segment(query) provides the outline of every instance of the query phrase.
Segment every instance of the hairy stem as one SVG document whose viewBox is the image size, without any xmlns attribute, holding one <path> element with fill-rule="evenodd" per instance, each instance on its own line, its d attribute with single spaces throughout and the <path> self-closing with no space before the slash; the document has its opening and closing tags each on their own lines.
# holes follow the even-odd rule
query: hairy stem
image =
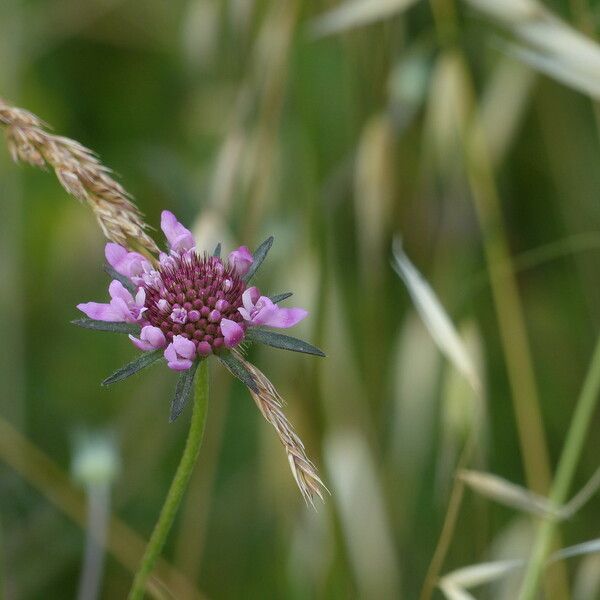
<svg viewBox="0 0 600 600">
<path fill-rule="evenodd" d="M 179 506 L 188 484 L 202 443 L 207 411 L 209 390 L 207 360 L 200 363 L 196 377 L 193 412 L 189 433 L 183 453 L 166 499 L 134 580 L 128 598 L 132 600 L 138 600 L 143 598 L 146 583 L 161 552 L 176 515 Z"/>
<path fill-rule="evenodd" d="M 600 388 L 600 336 L 599 336 L 589 369 L 581 392 L 576 407 L 559 462 L 549 498 L 557 506 L 561 506 L 565 503 L 576 469 L 598 399 Z M 556 525 L 555 520 L 545 520 L 540 526 L 537 533 L 528 567 L 524 579 L 519 598 L 523 600 L 530 600 L 534 598 L 538 587 L 545 562 L 551 547 Z"/>
</svg>

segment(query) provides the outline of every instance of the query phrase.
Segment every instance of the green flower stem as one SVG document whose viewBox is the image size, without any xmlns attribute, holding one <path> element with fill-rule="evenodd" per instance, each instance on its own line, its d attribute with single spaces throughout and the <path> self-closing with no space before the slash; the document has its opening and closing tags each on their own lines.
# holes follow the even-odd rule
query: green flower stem
<svg viewBox="0 0 600 600">
<path fill-rule="evenodd" d="M 567 500 L 570 488 L 598 399 L 600 388 L 600 338 L 599 336 L 594 352 L 575 410 L 559 462 L 549 498 L 558 507 L 562 506 Z M 524 578 L 519 598 L 523 600 L 531 600 L 535 598 L 547 556 L 550 550 L 556 526 L 556 520 L 548 519 L 540 524 L 534 543 L 531 557 Z"/>
<path fill-rule="evenodd" d="M 146 549 L 128 597 L 129 600 L 140 600 L 143 596 L 147 581 L 162 550 L 181 501 L 190 479 L 199 451 L 203 437 L 207 412 L 209 391 L 207 361 L 203 360 L 200 364 L 196 376 L 193 412 L 189 433 L 182 456 L 160 515 Z"/>
</svg>

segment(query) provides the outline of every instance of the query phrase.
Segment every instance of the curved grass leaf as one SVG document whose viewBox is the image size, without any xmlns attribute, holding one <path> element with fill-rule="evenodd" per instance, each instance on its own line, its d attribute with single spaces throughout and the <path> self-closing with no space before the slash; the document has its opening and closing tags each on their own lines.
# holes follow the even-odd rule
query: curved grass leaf
<svg viewBox="0 0 600 600">
<path fill-rule="evenodd" d="M 83 318 L 72 320 L 71 323 L 80 327 L 97 331 L 102 331 L 127 334 L 139 334 L 140 330 L 140 326 L 134 323 L 116 322 L 110 322 L 94 320 L 84 316 Z"/>
<path fill-rule="evenodd" d="M 171 403 L 169 422 L 174 422 L 181 414 L 192 396 L 193 384 L 196 372 L 199 362 L 195 361 L 189 369 L 180 374 L 177 383 L 174 396 Z"/>
<path fill-rule="evenodd" d="M 137 291 L 137 288 L 130 279 L 121 274 L 114 270 L 114 268 L 108 264 L 105 264 L 104 267 L 105 272 L 113 279 L 117 280 L 122 283 L 125 288 L 133 295 L 135 295 Z"/>
<path fill-rule="evenodd" d="M 392 266 L 396 272 L 405 283 L 416 309 L 436 344 L 440 350 L 469 383 L 477 395 L 481 395 L 482 385 L 477 368 L 463 341 L 443 306 L 428 283 L 417 270 L 403 250 L 400 240 L 396 239 L 393 247 L 394 259 Z"/>
<path fill-rule="evenodd" d="M 347 0 L 338 4 L 333 8 L 313 21 L 310 26 L 311 33 L 314 37 L 318 38 L 359 27 L 391 17 L 407 9 L 417 2 L 417 0 Z"/>
<path fill-rule="evenodd" d="M 249 328 L 246 332 L 246 339 L 268 345 L 276 348 L 309 354 L 322 357 L 326 356 L 320 349 L 314 346 L 309 343 L 294 337 L 285 335 L 268 330 L 253 328 Z"/>
<path fill-rule="evenodd" d="M 219 242 L 215 248 L 213 252 L 213 256 L 216 257 L 220 257 L 221 255 L 221 243 Z"/>
<path fill-rule="evenodd" d="M 562 560 L 582 555 L 600 553 L 600 538 L 588 541 L 572 546 L 557 551 L 550 556 L 547 561 L 547 565 Z"/>
<path fill-rule="evenodd" d="M 162 357 L 163 353 L 162 349 L 151 352 L 146 352 L 133 361 L 124 366 L 116 371 L 102 382 L 103 387 L 123 380 L 143 369 L 149 366 Z"/>
<path fill-rule="evenodd" d="M 561 508 L 557 506 L 546 498 L 493 474 L 470 470 L 463 470 L 458 473 L 458 477 L 466 484 L 478 493 L 499 503 L 540 517 L 560 520 L 564 518 Z"/>
<path fill-rule="evenodd" d="M 251 279 L 261 265 L 269 251 L 272 246 L 274 240 L 273 236 L 271 236 L 263 242 L 256 250 L 253 255 L 253 261 L 248 271 L 245 275 L 243 279 L 247 282 Z"/>
<path fill-rule="evenodd" d="M 292 296 L 294 294 L 291 292 L 285 292 L 287 293 L 283 293 L 276 295 L 275 295 L 270 298 L 272 302 L 276 304 L 285 300 Z"/>
<path fill-rule="evenodd" d="M 254 392 L 258 394 L 258 387 L 251 374 L 241 362 L 231 353 L 227 353 L 218 356 L 219 359 L 229 371 L 250 389 Z"/>
<path fill-rule="evenodd" d="M 520 568 L 526 563 L 521 559 L 509 559 L 475 564 L 457 569 L 443 576 L 440 581 L 448 583 L 459 588 L 469 588 L 478 586 L 493 582 L 503 577 L 514 570 Z"/>
</svg>

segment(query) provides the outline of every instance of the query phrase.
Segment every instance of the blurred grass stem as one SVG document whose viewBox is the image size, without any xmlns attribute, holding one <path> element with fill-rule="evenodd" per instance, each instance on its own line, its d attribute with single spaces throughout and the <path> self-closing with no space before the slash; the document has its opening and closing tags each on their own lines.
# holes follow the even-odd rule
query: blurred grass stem
<svg viewBox="0 0 600 600">
<path fill-rule="evenodd" d="M 69 478 L 56 463 L 17 430 L 6 420 L 0 416 L 0 459 L 14 470 L 26 481 L 41 492 L 45 498 L 83 529 L 87 526 L 87 515 L 84 495 L 73 487 Z M 106 540 L 106 548 L 121 565 L 133 573 L 136 568 L 145 547 L 144 540 L 114 515 L 110 517 L 109 534 Z M 202 597 L 182 574 L 161 558 L 157 564 L 156 574 L 147 583 L 147 590 L 154 598 L 161 599 L 169 597 L 165 592 L 167 580 L 174 593 L 186 598 L 197 599 Z"/>
<path fill-rule="evenodd" d="M 128 596 L 129 600 L 138 600 L 143 598 L 146 582 L 150 576 L 156 562 L 160 555 L 193 471 L 202 441 L 204 432 L 208 403 L 209 388 L 207 360 L 202 360 L 196 376 L 193 412 L 189 433 L 181 459 L 159 517 L 143 557 L 138 571 L 135 576 L 132 587 Z"/>
<path fill-rule="evenodd" d="M 463 54 L 457 45 L 458 37 L 455 3 L 451 0 L 430 0 L 439 42 L 445 51 L 454 55 L 463 72 L 463 81 L 467 87 L 465 93 L 470 105 L 470 121 L 461 133 L 464 148 L 467 176 L 482 235 L 484 249 L 507 370 L 523 463 L 528 485 L 538 493 L 546 493 L 550 484 L 550 465 L 548 452 L 522 307 L 512 265 L 507 237 L 503 227 L 500 198 L 496 186 L 491 157 L 488 151 L 484 132 L 474 109 L 475 89 L 469 69 Z M 462 484 L 456 479 L 451 497 L 456 501 L 448 509 L 441 534 L 421 592 L 421 600 L 429 600 L 449 546 L 445 533 L 454 531 L 462 497 L 456 487 Z M 558 588 L 566 589 L 566 581 L 561 572 L 557 572 Z"/>
<path fill-rule="evenodd" d="M 526 478 L 532 490 L 543 494 L 548 490 L 550 479 L 549 457 L 534 374 L 533 365 L 522 307 L 515 278 L 507 275 L 501 265 L 511 265 L 511 261 L 507 238 L 503 229 L 500 202 L 481 129 L 475 120 L 466 140 L 467 170 L 475 206 L 483 236 L 484 249 L 489 270 L 491 286 L 499 324 L 500 336 L 505 356 Z M 508 272 L 515 273 L 511 266 Z"/>
<path fill-rule="evenodd" d="M 5 566 L 4 541 L 4 524 L 2 520 L 0 520 L 0 549 L 3 551 L 0 555 L 0 600 L 4 600 L 6 596 L 7 592 L 7 588 L 5 575 L 6 571 Z"/>
<path fill-rule="evenodd" d="M 583 387 L 578 400 L 559 462 L 549 498 L 557 507 L 565 503 L 579 460 L 581 453 L 597 403 L 600 390 L 600 336 L 599 336 Z M 536 536 L 530 560 L 519 596 L 521 600 L 530 600 L 535 598 L 546 559 L 550 551 L 556 526 L 556 520 L 547 520 L 541 523 Z"/>
<path fill-rule="evenodd" d="M 547 492 L 550 482 L 550 471 L 547 444 L 542 420 L 531 355 L 521 303 L 512 265 L 507 237 L 503 227 L 501 204 L 494 176 L 491 158 L 488 151 L 484 132 L 475 111 L 470 110 L 471 121 L 462 133 L 467 175 L 482 234 L 484 249 L 491 285 L 512 396 L 526 478 L 530 487 L 539 494 Z M 470 71 L 463 55 L 446 32 L 456 30 L 445 23 L 449 20 L 455 21 L 454 1 L 449 0 L 430 0 L 440 43 L 446 46 L 449 53 L 453 53 L 463 72 L 463 81 L 467 87 L 465 93 L 471 107 L 475 106 L 475 93 Z"/>
<path fill-rule="evenodd" d="M 470 106 L 470 121 L 462 132 L 467 174 L 474 204 L 480 226 L 500 333 L 510 384 L 526 478 L 530 487 L 538 493 L 546 493 L 550 484 L 550 465 L 530 350 L 527 335 L 523 310 L 512 265 L 508 241 L 503 225 L 500 197 L 496 186 L 491 157 L 487 146 L 485 133 L 475 110 L 475 89 L 470 70 L 463 54 L 455 45 L 457 39 L 456 10 L 453 0 L 430 0 L 440 43 L 446 46 L 448 52 L 453 53 L 463 73 L 463 81 L 466 87 L 465 94 Z"/>
<path fill-rule="evenodd" d="M 428 600 L 431 596 L 436 585 L 447 553 L 453 538 L 464 494 L 464 483 L 456 476 L 451 490 L 445 517 L 441 532 L 429 566 L 419 598 L 422 600 Z M 466 442 L 456 468 L 457 473 L 463 467 L 469 463 L 474 449 L 477 432 L 472 429 Z"/>
<path fill-rule="evenodd" d="M 86 540 L 82 572 L 77 596 L 78 600 L 94 600 L 100 596 L 105 555 L 104 550 L 108 528 L 110 512 L 110 501 L 111 487 L 109 482 L 103 481 L 87 486 L 88 512 L 88 524 L 86 530 Z"/>
<path fill-rule="evenodd" d="M 551 474 L 548 447 L 539 400 L 531 352 L 528 339 L 525 318 L 510 253 L 508 239 L 504 228 L 500 197 L 497 189 L 491 160 L 486 144 L 484 132 L 477 117 L 474 113 L 464 140 L 467 172 L 475 208 L 479 220 L 490 281 L 499 327 L 500 339 L 504 353 L 525 476 L 529 489 L 540 494 L 546 494 L 550 488 Z M 569 598 L 566 572 L 561 564 L 557 564 L 547 584 L 548 589 L 553 589 L 554 598 Z M 471 99 L 475 98 L 474 87 L 469 77 Z M 509 266 L 507 276 L 503 266 Z"/>
</svg>

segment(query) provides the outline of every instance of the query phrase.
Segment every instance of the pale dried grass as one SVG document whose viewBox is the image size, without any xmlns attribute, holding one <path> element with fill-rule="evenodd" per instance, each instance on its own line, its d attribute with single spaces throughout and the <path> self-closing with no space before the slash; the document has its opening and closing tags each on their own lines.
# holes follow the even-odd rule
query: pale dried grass
<svg viewBox="0 0 600 600">
<path fill-rule="evenodd" d="M 5 129 L 5 135 L 10 153 L 15 162 L 21 161 L 45 170 L 49 165 L 54 170 L 59 181 L 65 190 L 81 202 L 86 202 L 92 210 L 106 238 L 131 249 L 153 252 L 159 252 L 156 243 L 146 232 L 148 225 L 144 222 L 142 214 L 134 203 L 130 194 L 117 182 L 112 178 L 110 169 L 103 165 L 93 152 L 76 141 L 49 133 L 46 124 L 38 117 L 29 111 L 9 105 L 0 97 L 0 125 Z"/>
<path fill-rule="evenodd" d="M 306 454 L 304 444 L 298 436 L 282 410 L 283 400 L 269 379 L 256 367 L 244 359 L 241 354 L 236 353 L 237 357 L 242 361 L 256 382 L 258 389 L 258 393 L 249 390 L 256 404 L 264 417 L 274 428 L 285 449 L 292 474 L 305 501 L 314 507 L 314 499 L 316 495 L 323 501 L 323 491 L 327 489 L 318 475 L 316 468 Z"/>
</svg>

